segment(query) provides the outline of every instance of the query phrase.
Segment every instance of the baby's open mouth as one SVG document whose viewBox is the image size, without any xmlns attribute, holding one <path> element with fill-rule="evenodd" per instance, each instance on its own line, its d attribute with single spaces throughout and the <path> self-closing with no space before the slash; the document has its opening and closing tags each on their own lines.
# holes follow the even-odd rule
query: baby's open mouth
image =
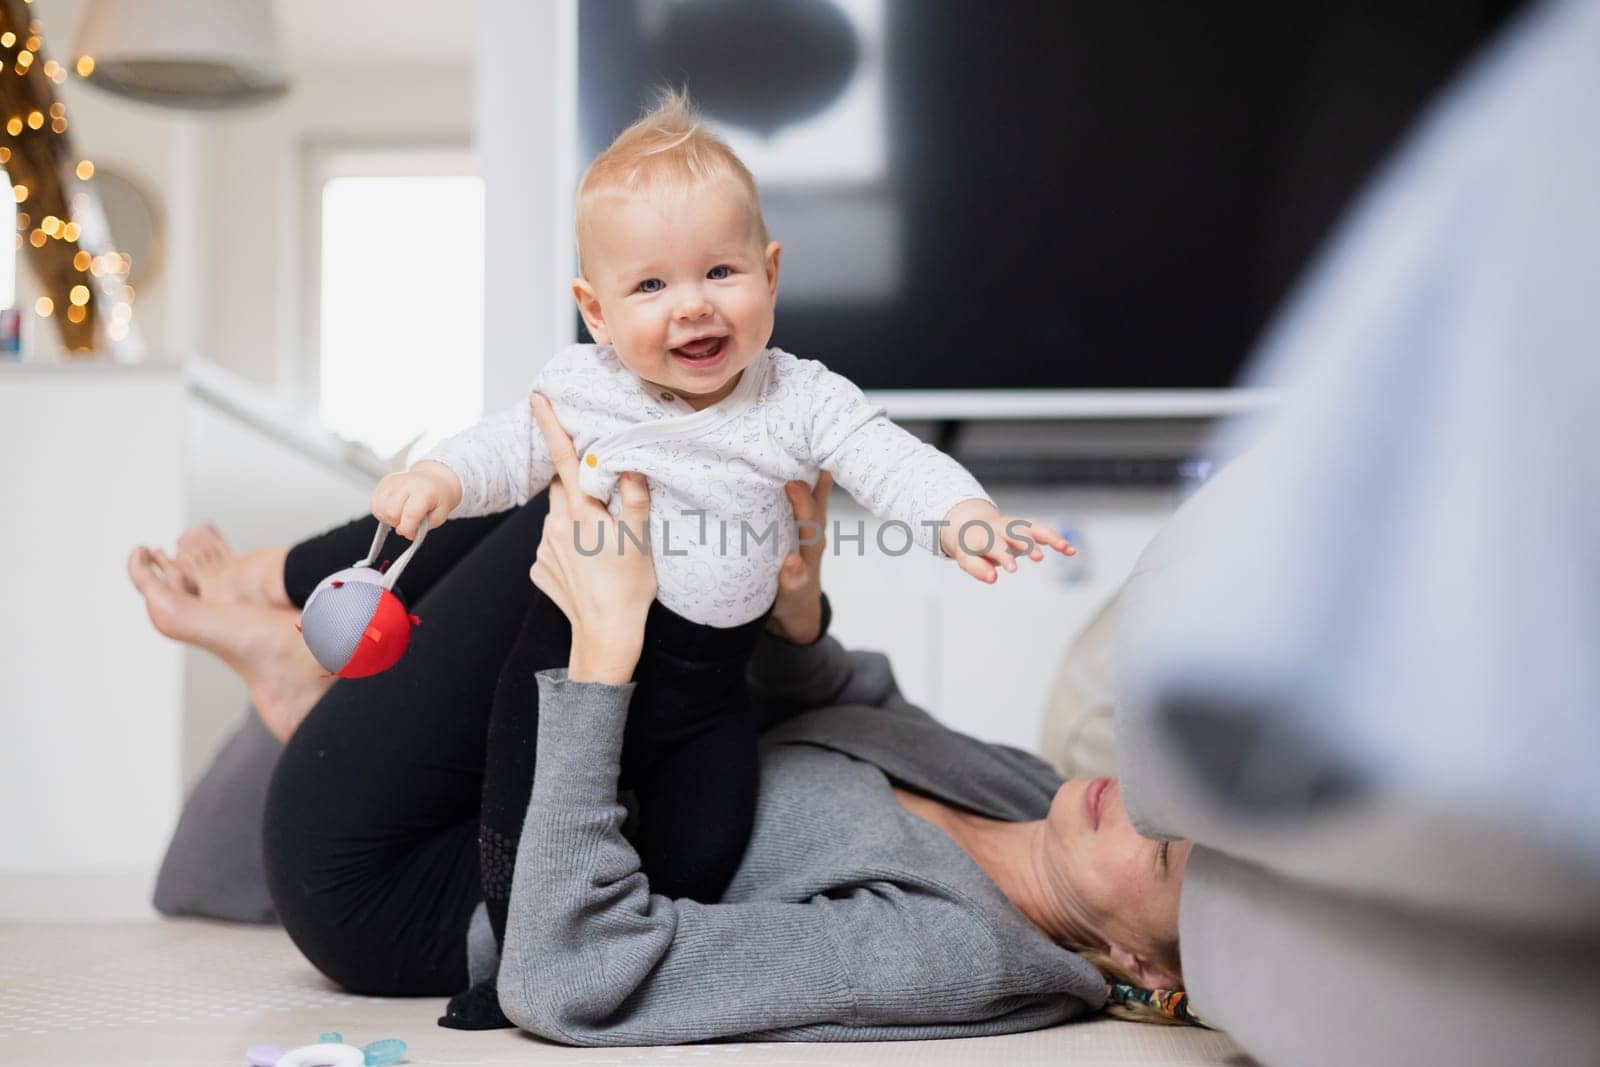
<svg viewBox="0 0 1600 1067">
<path fill-rule="evenodd" d="M 702 338 L 671 350 L 672 354 L 680 358 L 691 360 L 706 360 L 715 358 L 721 354 L 727 342 L 727 336 Z"/>
</svg>

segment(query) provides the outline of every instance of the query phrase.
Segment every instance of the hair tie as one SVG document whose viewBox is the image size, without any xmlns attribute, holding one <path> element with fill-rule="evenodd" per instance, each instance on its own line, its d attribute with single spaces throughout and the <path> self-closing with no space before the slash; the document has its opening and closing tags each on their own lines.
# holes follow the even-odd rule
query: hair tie
<svg viewBox="0 0 1600 1067">
<path fill-rule="evenodd" d="M 1135 1003 L 1152 1009 L 1170 1018 L 1189 1025 L 1211 1028 L 1191 1007 L 1188 995 L 1185 990 L 1155 990 L 1120 982 L 1107 982 L 1107 995 L 1110 1000 L 1125 1006 Z"/>
</svg>

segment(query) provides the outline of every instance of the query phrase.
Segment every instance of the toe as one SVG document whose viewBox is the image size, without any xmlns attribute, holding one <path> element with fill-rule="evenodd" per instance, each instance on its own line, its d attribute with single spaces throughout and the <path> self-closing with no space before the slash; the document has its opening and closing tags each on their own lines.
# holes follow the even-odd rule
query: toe
<svg viewBox="0 0 1600 1067">
<path fill-rule="evenodd" d="M 199 603 L 186 587 L 175 562 L 160 549 L 150 549 L 142 546 L 129 555 L 128 570 L 136 588 L 143 598 L 150 621 L 161 634 L 173 639 L 187 642 L 196 639 L 195 610 Z"/>
<path fill-rule="evenodd" d="M 213 525 L 207 523 L 201 523 L 187 529 L 180 534 L 177 543 L 179 551 L 191 554 L 202 554 L 211 552 L 220 536 Z"/>
<path fill-rule="evenodd" d="M 154 569 L 159 581 L 170 586 L 182 581 L 181 569 L 177 561 L 170 557 L 160 549 L 155 549 L 150 553 L 154 563 Z"/>
<path fill-rule="evenodd" d="M 134 585 L 143 591 L 143 583 L 148 580 L 149 571 L 152 565 L 150 551 L 146 546 L 134 546 L 127 559 L 126 564 L 126 570 Z"/>
<path fill-rule="evenodd" d="M 162 554 L 140 545 L 130 554 L 127 565 L 128 574 L 138 592 L 144 600 L 152 621 L 161 632 L 168 633 L 174 601 L 171 586 L 160 571 L 159 558 Z"/>
<path fill-rule="evenodd" d="M 180 551 L 171 562 L 171 567 L 174 572 L 173 577 L 185 592 L 197 596 L 201 595 L 202 591 L 200 581 L 200 563 L 193 556 L 186 556 Z"/>
<path fill-rule="evenodd" d="M 215 561 L 220 560 L 230 555 L 231 551 L 219 529 L 213 523 L 207 522 L 200 525 L 198 543 L 207 561 Z"/>
<path fill-rule="evenodd" d="M 182 560 L 203 558 L 205 551 L 205 544 L 198 527 L 183 532 L 177 540 L 175 554 L 178 559 Z"/>
</svg>

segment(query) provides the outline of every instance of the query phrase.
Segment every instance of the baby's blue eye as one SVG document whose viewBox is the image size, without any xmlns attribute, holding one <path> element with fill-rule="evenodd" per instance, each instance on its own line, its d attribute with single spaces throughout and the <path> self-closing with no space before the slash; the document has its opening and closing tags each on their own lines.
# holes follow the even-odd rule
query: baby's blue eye
<svg viewBox="0 0 1600 1067">
<path fill-rule="evenodd" d="M 653 293 L 658 292 L 665 286 L 661 279 L 655 278 L 650 278 L 639 283 L 638 290 L 647 293 Z"/>
<path fill-rule="evenodd" d="M 708 273 L 708 278 L 715 280 L 720 280 L 731 276 L 731 269 L 725 265 L 719 265 L 711 269 Z"/>
</svg>

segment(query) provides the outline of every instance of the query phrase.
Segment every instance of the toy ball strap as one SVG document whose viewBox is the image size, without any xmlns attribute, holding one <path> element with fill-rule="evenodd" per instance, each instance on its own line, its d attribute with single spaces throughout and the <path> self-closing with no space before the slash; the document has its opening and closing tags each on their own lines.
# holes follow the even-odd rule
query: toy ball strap
<svg viewBox="0 0 1600 1067">
<path fill-rule="evenodd" d="M 424 518 L 419 524 L 416 536 L 409 547 L 399 556 L 384 575 L 383 588 L 391 590 L 410 560 L 422 543 L 428 529 L 428 521 Z M 353 565 L 359 567 L 375 567 L 382 547 L 393 527 L 386 523 L 380 522 L 367 556 Z"/>
</svg>

